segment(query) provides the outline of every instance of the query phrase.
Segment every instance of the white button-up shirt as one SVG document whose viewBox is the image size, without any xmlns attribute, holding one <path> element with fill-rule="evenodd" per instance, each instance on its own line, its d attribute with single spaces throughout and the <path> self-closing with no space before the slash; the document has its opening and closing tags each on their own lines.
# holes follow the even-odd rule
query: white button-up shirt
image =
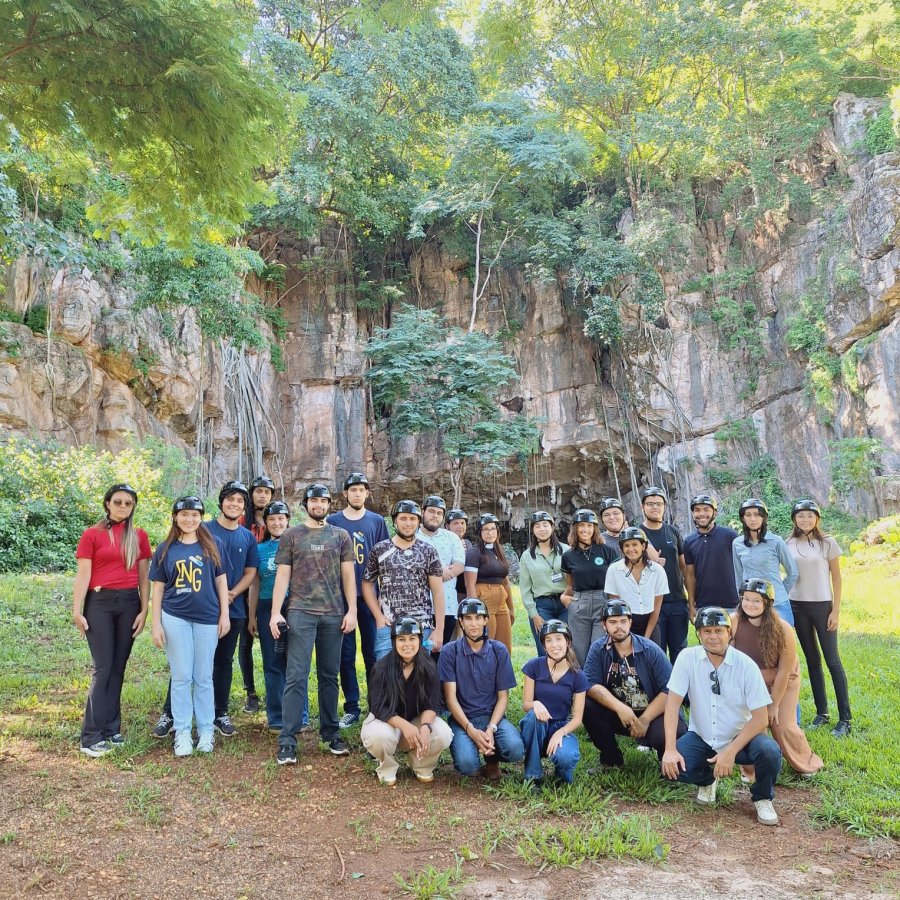
<svg viewBox="0 0 900 900">
<path fill-rule="evenodd" d="M 605 590 L 608 595 L 615 595 L 628 604 L 633 614 L 640 615 L 652 613 L 655 607 L 655 596 L 663 596 L 669 592 L 667 575 L 662 565 L 650 560 L 642 570 L 640 580 L 636 581 L 632 573 L 628 570 L 626 560 L 622 558 L 611 564 L 607 572 Z"/>
<path fill-rule="evenodd" d="M 753 710 L 770 705 L 771 699 L 759 668 L 750 657 L 732 647 L 728 648 L 721 664 L 715 669 L 702 646 L 693 646 L 682 651 L 676 659 L 668 684 L 669 691 L 680 696 L 687 696 L 690 700 L 689 730 L 694 732 L 716 751 L 726 747 L 736 736 L 751 717 Z M 719 695 L 713 692 L 714 683 L 710 675 L 716 671 L 720 689 Z"/>
</svg>

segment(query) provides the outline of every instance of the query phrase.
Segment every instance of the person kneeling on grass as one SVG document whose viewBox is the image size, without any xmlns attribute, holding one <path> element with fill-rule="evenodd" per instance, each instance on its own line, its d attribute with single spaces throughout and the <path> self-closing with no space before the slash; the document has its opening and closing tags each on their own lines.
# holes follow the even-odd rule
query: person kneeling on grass
<svg viewBox="0 0 900 900">
<path fill-rule="evenodd" d="M 768 723 L 768 707 L 771 701 L 760 670 L 750 657 L 730 646 L 732 624 L 728 613 L 720 607 L 704 607 L 697 612 L 695 626 L 701 645 L 683 650 L 673 666 L 664 716 L 665 730 L 665 751 L 662 758 L 662 774 L 669 779 L 699 785 L 697 803 L 714 805 L 718 779 L 730 775 L 736 765 L 755 765 L 756 780 L 750 788 L 759 823 L 766 825 L 778 825 L 778 816 L 773 806 L 774 784 L 782 764 L 782 753 L 777 743 L 765 733 Z M 681 703 L 686 696 L 690 701 L 690 729 L 679 738 L 676 731 Z"/>
<path fill-rule="evenodd" d="M 579 742 L 574 733 L 581 723 L 588 683 L 577 662 L 572 646 L 572 638 L 568 623 L 551 618 L 540 627 L 539 638 L 546 655 L 533 658 L 522 667 L 525 680 L 523 696 L 523 708 L 526 713 L 519 725 L 525 747 L 525 776 L 536 789 L 540 788 L 543 776 L 541 760 L 544 755 L 554 763 L 556 780 L 569 784 L 573 782 L 575 768 L 580 758 Z"/>
<path fill-rule="evenodd" d="M 480 755 L 484 754 L 485 764 L 481 774 L 491 780 L 500 779 L 500 761 L 517 762 L 524 757 L 524 747 L 519 732 L 505 717 L 510 689 L 517 685 L 509 654 L 504 644 L 487 636 L 488 610 L 484 602 L 476 598 L 467 598 L 460 603 L 457 615 L 464 636 L 442 647 L 438 670 L 443 687 L 445 703 L 451 717 L 450 724 L 453 735 L 450 749 L 455 768 L 463 775 L 473 776 L 479 773 Z"/>
<path fill-rule="evenodd" d="M 627 735 L 637 739 L 639 747 L 651 748 L 661 757 L 665 744 L 663 714 L 666 704 L 667 684 L 673 668 L 666 655 L 654 641 L 631 631 L 633 619 L 630 607 L 622 600 L 608 600 L 600 614 L 608 637 L 594 642 L 589 651 L 585 667 L 585 675 L 589 686 L 584 714 L 584 723 L 590 739 L 600 752 L 600 764 L 608 766 L 623 766 L 624 760 L 615 735 Z M 680 715 L 677 724 L 677 736 L 683 735 L 688 728 Z"/>
<path fill-rule="evenodd" d="M 425 783 L 433 781 L 433 772 L 442 751 L 451 745 L 452 733 L 448 725 L 437 716 L 440 706 L 440 685 L 435 665 L 422 645 L 423 628 L 414 618 L 404 617 L 394 622 L 391 627 L 392 652 L 378 660 L 372 670 L 369 685 L 369 713 L 361 729 L 361 739 L 365 747 L 378 762 L 377 774 L 380 784 L 395 786 L 398 767 L 396 751 L 408 751 L 408 763 L 418 780 Z"/>
</svg>

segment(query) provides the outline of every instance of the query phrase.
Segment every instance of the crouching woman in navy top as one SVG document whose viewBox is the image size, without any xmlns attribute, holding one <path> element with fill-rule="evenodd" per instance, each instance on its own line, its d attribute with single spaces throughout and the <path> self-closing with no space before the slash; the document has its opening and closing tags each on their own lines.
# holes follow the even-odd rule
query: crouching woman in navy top
<svg viewBox="0 0 900 900">
<path fill-rule="evenodd" d="M 158 547 L 151 563 L 150 574 L 153 607 L 152 634 L 154 644 L 161 649 L 165 648 L 171 672 L 171 695 L 175 734 L 175 756 L 186 756 L 192 753 L 192 718 L 196 719 L 198 738 L 197 749 L 202 752 L 212 752 L 214 708 L 212 674 L 214 658 L 218 641 L 230 628 L 227 578 L 222 566 L 223 548 L 202 523 L 204 507 L 200 499 L 192 496 L 179 498 L 172 507 L 173 522 L 165 541 Z"/>
<path fill-rule="evenodd" d="M 525 681 L 523 696 L 523 708 L 526 714 L 519 724 L 525 748 L 525 777 L 537 787 L 543 779 L 541 760 L 545 755 L 554 763 L 556 779 L 565 783 L 572 783 L 576 766 L 580 758 L 579 743 L 573 732 L 581 725 L 588 683 L 577 662 L 572 646 L 572 638 L 568 623 L 553 619 L 545 622 L 540 629 L 539 638 L 546 654 L 532 659 L 523 666 Z"/>
</svg>

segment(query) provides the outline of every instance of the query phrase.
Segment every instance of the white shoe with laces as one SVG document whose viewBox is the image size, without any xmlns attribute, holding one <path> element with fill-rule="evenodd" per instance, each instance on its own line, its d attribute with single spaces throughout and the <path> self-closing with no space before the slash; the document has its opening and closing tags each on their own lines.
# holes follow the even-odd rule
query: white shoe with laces
<svg viewBox="0 0 900 900">
<path fill-rule="evenodd" d="M 772 801 L 767 799 L 764 799 L 753 802 L 757 812 L 757 819 L 760 824 L 771 826 L 779 825 L 779 818 L 774 808 Z"/>
<path fill-rule="evenodd" d="M 715 779 L 710 785 L 704 786 L 699 786 L 696 798 L 696 803 L 703 805 L 715 805 L 718 779 Z"/>
<path fill-rule="evenodd" d="M 190 730 L 186 731 L 176 732 L 174 747 L 174 754 L 178 757 L 183 757 L 191 755 L 193 751 L 193 742 Z"/>
</svg>

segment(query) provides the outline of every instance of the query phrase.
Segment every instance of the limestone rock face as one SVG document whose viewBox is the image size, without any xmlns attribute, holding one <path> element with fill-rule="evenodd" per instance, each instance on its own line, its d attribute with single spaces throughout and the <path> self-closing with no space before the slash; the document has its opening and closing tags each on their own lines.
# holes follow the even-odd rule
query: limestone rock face
<svg viewBox="0 0 900 900">
<path fill-rule="evenodd" d="M 900 509 L 900 315 L 900 154 L 861 157 L 866 120 L 879 113 L 880 104 L 841 94 L 834 106 L 832 130 L 822 136 L 819 168 L 809 175 L 820 186 L 835 178 L 834 200 L 802 221 L 765 226 L 739 239 L 755 274 L 743 286 L 717 296 L 686 282 L 727 272 L 734 231 L 715 218 L 692 224 L 689 272 L 663 272 L 666 294 L 664 314 L 650 323 L 638 308 L 624 304 L 626 340 L 618 352 L 590 342 L 564 282 L 536 283 L 514 268 L 497 271 L 479 304 L 476 328 L 505 335 L 522 380 L 504 401 L 544 421 L 541 452 L 521 467 L 513 461 L 504 475 L 469 478 L 462 497 L 468 512 L 496 511 L 518 529 L 533 508 L 546 508 L 564 515 L 616 493 L 637 513 L 637 491 L 650 482 L 667 485 L 679 521 L 686 522 L 688 497 L 711 487 L 710 474 L 724 460 L 738 472 L 767 454 L 789 494 L 830 499 L 833 442 L 860 436 L 876 437 L 885 445 L 873 483 L 842 499 L 851 510 L 870 517 Z M 154 435 L 204 458 L 207 489 L 231 477 L 250 478 L 264 468 L 294 500 L 311 480 L 339 487 L 348 471 L 361 468 L 372 479 L 374 507 L 386 512 L 395 499 L 437 491 L 452 497 L 449 466 L 434 435 L 396 440 L 371 408 L 363 349 L 374 328 L 390 324 L 390 311 L 361 304 L 345 234 L 327 229 L 311 241 L 281 235 L 253 235 L 251 245 L 266 241 L 267 257 L 286 265 L 286 280 L 276 299 L 287 321 L 282 372 L 266 356 L 203 340 L 192 311 L 167 324 L 152 310 L 138 311 L 129 292 L 102 273 L 66 270 L 48 272 L 32 260 L 19 260 L 6 274 L 5 304 L 21 315 L 37 305 L 47 305 L 50 340 L 22 325 L 2 322 L 0 345 L 0 428 L 119 449 L 135 436 Z M 468 262 L 437 240 L 408 256 L 408 301 L 438 310 L 463 329 L 472 315 Z M 811 396 L 809 360 L 786 340 L 791 327 L 808 316 L 812 294 L 824 303 L 827 351 L 847 363 L 855 378 L 836 384 L 827 410 Z M 737 325 L 721 315 L 748 305 L 753 314 Z M 265 297 L 270 287 L 251 281 L 249 287 Z"/>
</svg>

